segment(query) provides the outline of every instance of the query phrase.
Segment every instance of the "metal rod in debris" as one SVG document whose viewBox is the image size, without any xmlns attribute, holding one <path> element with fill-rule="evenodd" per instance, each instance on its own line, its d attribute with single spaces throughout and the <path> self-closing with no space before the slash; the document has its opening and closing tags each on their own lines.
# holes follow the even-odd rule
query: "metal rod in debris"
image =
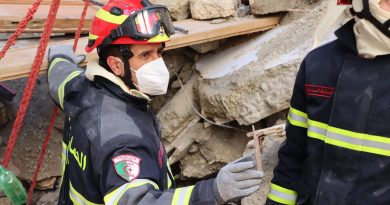
<svg viewBox="0 0 390 205">
<path fill-rule="evenodd" d="M 190 32 L 188 30 L 175 26 L 174 27 L 175 30 L 185 34 L 188 34 Z"/>
</svg>

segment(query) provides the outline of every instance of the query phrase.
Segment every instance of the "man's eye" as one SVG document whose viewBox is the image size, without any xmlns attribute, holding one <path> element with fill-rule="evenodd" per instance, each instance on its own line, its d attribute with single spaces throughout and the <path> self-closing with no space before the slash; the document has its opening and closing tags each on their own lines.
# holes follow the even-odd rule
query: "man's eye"
<svg viewBox="0 0 390 205">
<path fill-rule="evenodd" d="M 142 58 L 148 58 L 149 57 L 149 53 L 148 52 L 143 54 L 142 53 Z"/>
</svg>

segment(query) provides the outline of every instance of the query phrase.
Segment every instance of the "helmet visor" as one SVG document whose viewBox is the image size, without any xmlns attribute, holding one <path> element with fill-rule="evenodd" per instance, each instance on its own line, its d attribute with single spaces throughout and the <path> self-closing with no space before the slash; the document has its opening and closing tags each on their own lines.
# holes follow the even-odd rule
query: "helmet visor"
<svg viewBox="0 0 390 205">
<path fill-rule="evenodd" d="M 102 45 L 109 45 L 115 40 L 122 37 L 130 37 L 136 40 L 148 40 L 159 35 L 163 33 L 169 36 L 173 35 L 175 33 L 173 24 L 171 20 L 170 14 L 168 10 L 165 6 L 156 5 L 152 6 L 146 7 L 128 16 L 124 22 L 116 28 L 111 31 L 109 36 L 108 36 L 103 40 Z"/>
<path fill-rule="evenodd" d="M 162 31 L 169 36 L 174 34 L 174 28 L 170 16 L 168 9 L 163 7 L 155 6 L 157 7 L 147 8 L 142 10 L 133 15 L 130 16 L 134 31 L 134 37 L 139 38 L 150 38 L 159 35 L 162 30 L 160 29 L 165 29 Z"/>
</svg>

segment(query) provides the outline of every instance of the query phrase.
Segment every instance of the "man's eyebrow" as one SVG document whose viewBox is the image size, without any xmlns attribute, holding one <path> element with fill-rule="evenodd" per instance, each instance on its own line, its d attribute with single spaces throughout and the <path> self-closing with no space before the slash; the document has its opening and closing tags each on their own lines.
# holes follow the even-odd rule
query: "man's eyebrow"
<svg viewBox="0 0 390 205">
<path fill-rule="evenodd" d="M 142 52 L 139 54 L 137 55 L 140 56 L 141 56 L 147 53 L 153 52 L 152 51 L 152 49 L 148 50 L 146 50 Z"/>
</svg>

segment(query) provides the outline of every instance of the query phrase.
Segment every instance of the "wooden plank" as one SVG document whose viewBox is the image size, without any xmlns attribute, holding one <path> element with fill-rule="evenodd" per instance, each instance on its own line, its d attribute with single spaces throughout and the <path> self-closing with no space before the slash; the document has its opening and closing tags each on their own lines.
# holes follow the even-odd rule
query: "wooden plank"
<svg viewBox="0 0 390 205">
<path fill-rule="evenodd" d="M 259 136 L 256 133 L 255 127 L 256 126 L 252 125 L 253 135 L 253 139 L 255 143 L 255 157 L 257 170 L 262 171 L 264 171 L 263 168 L 262 162 L 261 149 Z"/>
<path fill-rule="evenodd" d="M 31 5 L 23 4 L 0 4 L 0 32 L 14 32 L 19 23 L 21 19 L 23 19 Z M 75 32 L 79 24 L 82 10 L 83 10 L 83 5 L 71 5 L 66 4 L 60 6 L 54 26 L 53 32 L 61 32 L 68 31 Z M 41 5 L 35 14 L 33 19 L 28 24 L 26 32 L 42 32 L 42 30 L 46 21 L 50 5 Z M 85 24 L 83 30 L 86 31 L 90 28 L 91 20 L 98 9 L 98 7 L 94 6 L 90 6 L 87 12 Z"/>
<path fill-rule="evenodd" d="M 234 36 L 268 30 L 276 26 L 279 22 L 280 17 L 274 16 L 273 17 L 253 18 L 249 17 L 231 21 L 219 24 L 212 24 L 208 21 L 198 21 L 191 19 L 180 21 L 175 23 L 175 26 L 183 28 L 189 31 L 188 35 L 180 33 L 176 34 L 173 41 L 167 43 L 167 47 L 171 49 L 192 45 L 203 43 L 216 40 L 223 39 Z"/>
<path fill-rule="evenodd" d="M 229 37 L 266 30 L 275 27 L 279 23 L 280 17 L 278 16 L 270 16 L 272 17 L 254 18 L 242 18 L 237 21 L 228 22 L 220 24 L 211 24 L 206 21 L 187 20 L 175 22 L 175 25 L 189 30 L 189 35 L 181 34 L 175 34 L 170 42 L 167 43 L 167 50 L 188 46 Z M 37 47 L 33 47 L 31 48 L 19 49 L 10 51 L 4 58 L 0 60 L 0 81 L 15 79 L 26 76 L 28 75 L 32 65 Z M 77 53 L 81 54 L 85 53 L 84 48 L 87 43 L 87 38 L 82 38 L 79 42 Z M 51 45 L 58 44 L 64 44 L 73 45 L 73 40 L 63 41 L 64 42 L 51 43 Z M 41 67 L 41 72 L 44 72 L 47 68 L 47 62 L 45 57 L 45 61 Z M 91 54 L 87 54 L 87 59 L 95 58 L 96 54 L 94 52 Z"/>
</svg>

